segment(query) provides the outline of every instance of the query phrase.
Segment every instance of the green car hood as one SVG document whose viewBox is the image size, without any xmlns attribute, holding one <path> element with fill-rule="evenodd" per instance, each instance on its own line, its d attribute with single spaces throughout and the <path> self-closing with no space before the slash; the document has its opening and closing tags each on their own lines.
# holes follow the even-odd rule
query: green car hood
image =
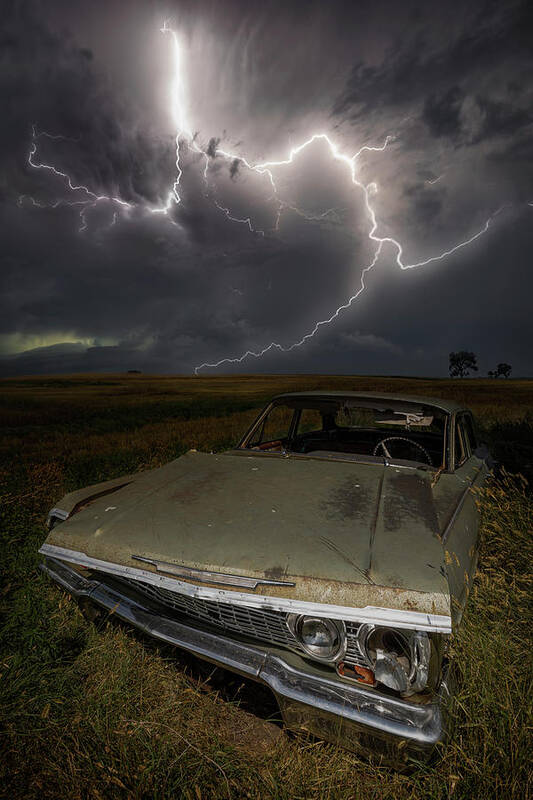
<svg viewBox="0 0 533 800">
<path fill-rule="evenodd" d="M 67 496 L 58 506 L 65 510 L 80 509 L 50 533 L 46 543 L 77 551 L 104 561 L 153 570 L 152 566 L 133 560 L 134 555 L 210 570 L 292 582 L 295 586 L 258 586 L 256 593 L 357 607 L 371 605 L 438 613 L 449 613 L 449 593 L 439 535 L 442 528 L 431 486 L 432 472 L 383 465 L 274 456 L 235 451 L 212 456 L 192 451 L 161 468 L 89 488 Z"/>
</svg>

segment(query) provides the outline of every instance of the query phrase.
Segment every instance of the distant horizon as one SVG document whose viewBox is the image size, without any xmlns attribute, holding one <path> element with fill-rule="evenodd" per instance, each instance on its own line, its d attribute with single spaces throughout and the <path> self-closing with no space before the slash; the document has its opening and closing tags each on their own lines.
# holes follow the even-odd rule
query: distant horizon
<svg viewBox="0 0 533 800">
<path fill-rule="evenodd" d="M 255 378 L 300 377 L 305 378 L 320 377 L 343 378 L 377 378 L 430 381 L 441 381 L 445 380 L 454 382 L 477 381 L 482 381 L 506 383 L 514 381 L 524 381 L 533 380 L 533 376 L 519 375 L 515 376 L 494 378 L 487 375 L 478 374 L 452 378 L 448 375 L 431 376 L 427 375 L 394 374 L 380 373 L 320 372 L 232 372 L 203 373 L 196 375 L 192 373 L 164 372 L 158 373 L 132 369 L 108 371 L 104 370 L 89 372 L 25 373 L 27 374 L 6 375 L 0 374 L 0 380 L 33 379 L 43 379 L 109 376 L 121 377 L 172 378 L 202 380 L 200 379 Z"/>
</svg>

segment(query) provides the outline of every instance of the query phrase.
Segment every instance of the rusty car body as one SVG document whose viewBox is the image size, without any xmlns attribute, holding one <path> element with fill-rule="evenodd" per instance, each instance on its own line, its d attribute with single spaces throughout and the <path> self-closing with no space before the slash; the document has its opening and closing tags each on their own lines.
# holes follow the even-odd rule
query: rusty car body
<svg viewBox="0 0 533 800">
<path fill-rule="evenodd" d="M 43 570 L 75 597 L 92 603 L 158 638 L 269 686 L 277 697 L 285 724 L 365 753 L 378 754 L 393 762 L 427 755 L 445 735 L 444 709 L 450 688 L 447 640 L 461 619 L 475 570 L 479 519 L 472 488 L 483 485 L 489 472 L 486 451 L 478 444 L 471 412 L 453 403 L 430 398 L 349 392 L 281 394 L 268 403 L 236 448 L 215 455 L 191 451 L 163 467 L 92 486 L 65 496 L 49 514 L 49 534 L 41 549 Z"/>
</svg>

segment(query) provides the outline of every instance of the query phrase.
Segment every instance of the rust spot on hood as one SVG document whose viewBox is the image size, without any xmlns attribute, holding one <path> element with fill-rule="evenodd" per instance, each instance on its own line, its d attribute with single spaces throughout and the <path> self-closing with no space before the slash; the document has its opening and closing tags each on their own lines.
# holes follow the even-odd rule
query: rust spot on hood
<svg viewBox="0 0 533 800">
<path fill-rule="evenodd" d="M 286 576 L 287 570 L 280 566 L 274 566 L 276 567 L 269 568 L 264 570 L 264 577 L 269 580 L 283 580 Z"/>
<path fill-rule="evenodd" d="M 409 526 L 414 522 L 418 523 L 422 522 L 426 528 L 436 535 L 439 531 L 439 525 L 434 503 L 431 487 L 427 480 L 421 478 L 415 474 L 394 474 L 389 477 L 384 488 L 384 528 L 388 531 L 396 531 Z"/>
<path fill-rule="evenodd" d="M 360 521 L 368 518 L 372 499 L 367 488 L 361 485 L 355 480 L 351 478 L 347 478 L 342 482 L 340 486 L 336 486 L 320 504 L 321 509 L 328 520 L 342 520 L 351 519 Z"/>
<path fill-rule="evenodd" d="M 170 496 L 170 499 L 185 503 L 199 500 L 211 496 L 214 490 L 219 490 L 228 480 L 218 471 L 209 471 L 199 476 L 195 475 L 192 479 L 183 479 L 177 484 L 175 489 Z"/>
</svg>

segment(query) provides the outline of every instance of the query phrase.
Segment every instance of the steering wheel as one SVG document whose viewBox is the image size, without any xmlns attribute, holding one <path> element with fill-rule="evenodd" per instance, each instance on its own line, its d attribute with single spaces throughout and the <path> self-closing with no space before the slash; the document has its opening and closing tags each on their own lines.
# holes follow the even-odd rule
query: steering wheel
<svg viewBox="0 0 533 800">
<path fill-rule="evenodd" d="M 391 436 L 383 439 L 377 443 L 373 451 L 373 455 L 378 455 L 377 450 L 381 447 L 386 457 L 391 459 L 392 457 L 386 445 L 391 442 L 397 441 L 406 442 L 411 446 L 418 448 L 424 455 L 429 465 L 433 466 L 431 457 L 429 453 L 422 445 L 415 441 L 405 437 L 395 436 Z"/>
</svg>

